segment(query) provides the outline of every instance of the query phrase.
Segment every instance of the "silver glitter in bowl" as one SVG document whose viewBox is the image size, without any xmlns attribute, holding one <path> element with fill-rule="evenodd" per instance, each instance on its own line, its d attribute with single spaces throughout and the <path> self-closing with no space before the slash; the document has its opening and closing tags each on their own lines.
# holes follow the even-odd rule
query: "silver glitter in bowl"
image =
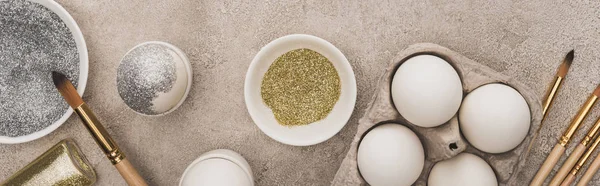
<svg viewBox="0 0 600 186">
<path fill-rule="evenodd" d="M 139 45 L 130 50 L 123 58 L 117 70 L 117 87 L 120 96 L 126 104 L 133 110 L 141 114 L 148 115 L 160 115 L 171 111 L 177 108 L 189 89 L 188 79 L 189 65 L 185 57 L 180 50 L 169 44 L 160 42 L 148 42 Z"/>
<path fill-rule="evenodd" d="M 69 29 L 57 14 L 42 5 L 24 0 L 0 1 L 0 136 L 16 137 L 30 134 L 43 129 L 60 119 L 69 107 L 55 88 L 51 76 L 51 71 L 57 71 L 66 75 L 76 87 L 79 74 L 79 56 L 74 38 Z"/>
</svg>

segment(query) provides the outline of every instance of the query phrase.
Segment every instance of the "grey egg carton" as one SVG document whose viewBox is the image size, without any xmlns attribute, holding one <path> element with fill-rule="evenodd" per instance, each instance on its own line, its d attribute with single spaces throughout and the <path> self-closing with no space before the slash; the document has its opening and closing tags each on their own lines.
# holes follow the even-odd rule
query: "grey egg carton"
<svg viewBox="0 0 600 186">
<path fill-rule="evenodd" d="M 356 159 L 359 143 L 363 136 L 372 128 L 380 124 L 391 123 L 402 124 L 415 132 L 422 142 L 425 152 L 425 164 L 419 178 L 413 185 L 421 186 L 427 185 L 428 175 L 433 166 L 437 162 L 451 158 L 462 152 L 472 153 L 484 159 L 493 169 L 500 185 L 523 185 L 516 182 L 516 176 L 526 163 L 527 154 L 526 149 L 532 139 L 533 134 L 540 126 L 542 108 L 539 98 L 530 88 L 508 76 L 495 71 L 445 47 L 429 43 L 418 43 L 410 46 L 398 54 L 391 62 L 379 83 L 379 88 L 376 92 L 364 115 L 359 121 L 357 132 L 352 142 L 349 150 L 334 178 L 331 185 L 368 185 L 359 173 Z M 470 145 L 462 136 L 459 126 L 459 120 L 456 115 L 449 121 L 437 127 L 431 128 L 423 128 L 410 123 L 398 113 L 392 100 L 390 88 L 394 74 L 399 66 L 406 60 L 414 55 L 429 54 L 438 56 L 449 62 L 457 71 L 461 79 L 463 88 L 463 97 L 478 87 L 491 83 L 502 83 L 512 87 L 522 94 L 529 106 L 531 114 L 531 125 L 527 137 L 514 149 L 505 153 L 493 154 L 482 152 Z"/>
</svg>

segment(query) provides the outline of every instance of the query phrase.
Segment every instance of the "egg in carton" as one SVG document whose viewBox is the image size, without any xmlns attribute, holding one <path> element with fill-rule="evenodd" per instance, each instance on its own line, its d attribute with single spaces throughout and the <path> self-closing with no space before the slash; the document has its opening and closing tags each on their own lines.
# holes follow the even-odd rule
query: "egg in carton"
<svg viewBox="0 0 600 186">
<path fill-rule="evenodd" d="M 379 125 L 389 123 L 396 123 L 404 125 L 417 134 L 423 146 L 425 153 L 425 162 L 420 176 L 413 185 L 427 185 L 428 176 L 433 166 L 437 162 L 449 159 L 463 152 L 467 152 L 479 156 L 491 166 L 495 173 L 499 185 L 518 185 L 516 178 L 518 173 L 526 163 L 527 147 L 531 141 L 533 134 L 540 126 L 542 115 L 542 109 L 540 99 L 530 88 L 508 76 L 504 75 L 476 62 L 449 49 L 435 44 L 427 43 L 420 43 L 409 46 L 395 57 L 380 80 L 379 87 L 372 99 L 364 115 L 359 121 L 357 132 L 352 142 L 349 150 L 334 178 L 332 185 L 367 185 L 366 181 L 362 178 L 358 169 L 357 160 L 358 146 L 366 133 L 371 129 Z M 478 87 L 492 83 L 499 83 L 507 85 L 517 90 L 524 98 L 530 108 L 530 127 L 524 140 L 513 149 L 502 153 L 487 153 L 479 150 L 471 145 L 462 136 L 459 126 L 458 111 L 453 118 L 441 125 L 429 128 L 420 127 L 409 122 L 395 108 L 391 93 L 392 80 L 399 66 L 408 59 L 418 55 L 433 55 L 441 58 L 448 62 L 457 72 L 462 82 L 463 98 Z"/>
</svg>

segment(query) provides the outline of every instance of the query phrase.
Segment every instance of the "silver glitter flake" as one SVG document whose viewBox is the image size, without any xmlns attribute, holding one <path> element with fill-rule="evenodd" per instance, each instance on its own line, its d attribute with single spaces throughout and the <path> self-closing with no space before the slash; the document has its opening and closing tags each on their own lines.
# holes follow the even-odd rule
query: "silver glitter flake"
<svg viewBox="0 0 600 186">
<path fill-rule="evenodd" d="M 174 57 L 171 53 L 171 49 L 160 44 L 150 43 L 137 47 L 125 55 L 118 68 L 117 77 L 117 83 L 118 91 L 121 97 L 128 106 L 137 112 L 149 115 L 161 114 L 154 110 L 152 101 L 158 97 L 160 93 L 170 92 L 176 80 L 176 62 Z"/>
<path fill-rule="evenodd" d="M 51 76 L 51 71 L 57 71 L 63 73 L 72 80 L 77 80 L 79 73 L 79 57 L 75 42 L 70 31 L 63 21 L 52 11 L 39 4 L 22 0 L 0 1 L 0 136 L 8 136 L 13 137 L 25 135 L 44 129 L 59 119 L 67 110 L 68 106 L 54 86 Z"/>
</svg>

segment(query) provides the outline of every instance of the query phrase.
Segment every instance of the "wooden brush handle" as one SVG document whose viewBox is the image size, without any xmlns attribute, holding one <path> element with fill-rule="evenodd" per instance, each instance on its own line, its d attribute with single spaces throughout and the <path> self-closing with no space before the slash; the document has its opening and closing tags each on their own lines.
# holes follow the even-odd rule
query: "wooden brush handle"
<svg viewBox="0 0 600 186">
<path fill-rule="evenodd" d="M 593 177 L 596 173 L 600 167 L 600 156 L 597 156 L 586 171 L 579 181 L 577 185 L 578 186 L 585 186 L 591 181 Z"/>
<path fill-rule="evenodd" d="M 563 181 L 563 180 L 571 170 L 583 154 L 587 148 L 586 146 L 581 144 L 578 144 L 574 151 L 572 152 L 559 170 L 551 181 L 550 186 L 559 186 Z"/>
<path fill-rule="evenodd" d="M 565 147 L 561 146 L 560 144 L 556 144 L 555 146 L 540 168 L 530 184 L 530 186 L 541 186 L 549 174 L 564 152 L 565 151 Z"/>
<path fill-rule="evenodd" d="M 576 177 L 572 174 L 568 174 L 567 176 L 561 184 L 560 186 L 570 186 L 571 184 L 572 183 L 573 183 Z"/>
<path fill-rule="evenodd" d="M 147 184 L 144 179 L 140 176 L 136 169 L 132 166 L 128 159 L 124 159 L 115 165 L 116 168 L 127 183 L 130 186 L 147 186 Z"/>
</svg>

